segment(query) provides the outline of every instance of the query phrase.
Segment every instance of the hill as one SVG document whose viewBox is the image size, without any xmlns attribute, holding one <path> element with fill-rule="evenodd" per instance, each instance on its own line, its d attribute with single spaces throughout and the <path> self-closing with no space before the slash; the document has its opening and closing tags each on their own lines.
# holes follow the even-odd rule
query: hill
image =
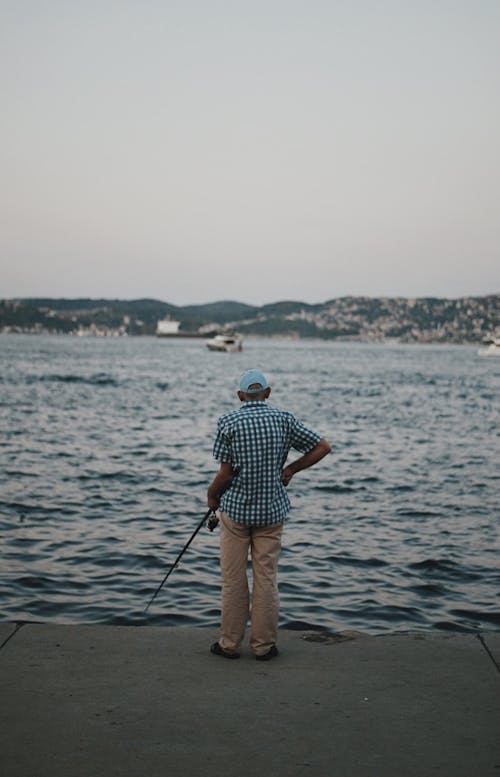
<svg viewBox="0 0 500 777">
<path fill-rule="evenodd" d="M 313 337 L 370 342 L 433 342 L 470 343 L 477 342 L 500 331 L 500 295 L 454 299 L 432 298 L 389 298 L 343 297 L 316 304 L 287 300 L 261 306 L 253 306 L 230 300 L 184 307 L 153 299 L 122 300 L 110 299 L 25 298 L 0 300 L 0 332 L 55 333 L 110 335 L 154 335 L 157 321 L 167 316 L 180 321 L 180 333 L 204 336 L 211 332 L 236 330 L 247 335 L 299 337 Z"/>
</svg>

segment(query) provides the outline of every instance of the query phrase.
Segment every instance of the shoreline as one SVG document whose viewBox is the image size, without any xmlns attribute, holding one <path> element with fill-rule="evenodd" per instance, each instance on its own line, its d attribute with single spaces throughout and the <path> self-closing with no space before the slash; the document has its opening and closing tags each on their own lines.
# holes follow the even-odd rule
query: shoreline
<svg viewBox="0 0 500 777">
<path fill-rule="evenodd" d="M 394 338 L 376 339 L 365 339 L 340 336 L 336 337 L 304 336 L 289 334 L 277 335 L 243 334 L 244 341 L 287 342 L 295 344 L 300 343 L 311 343 L 371 346 L 410 347 L 451 347 L 477 349 L 484 347 L 484 340 L 447 341 L 439 340 L 406 340 Z M 197 340 L 206 341 L 211 335 L 195 333 L 182 333 L 162 335 L 157 335 L 153 333 L 145 334 L 88 334 L 80 335 L 76 332 L 28 331 L 14 331 L 0 330 L 0 336 L 16 336 L 64 338 L 89 341 L 87 340 L 137 340 L 141 339 L 160 340 Z"/>
</svg>

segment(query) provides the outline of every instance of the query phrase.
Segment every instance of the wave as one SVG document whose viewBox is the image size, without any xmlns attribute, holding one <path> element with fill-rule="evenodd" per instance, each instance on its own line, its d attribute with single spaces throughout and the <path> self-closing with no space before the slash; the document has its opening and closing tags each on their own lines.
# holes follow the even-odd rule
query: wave
<svg viewBox="0 0 500 777">
<path fill-rule="evenodd" d="M 379 568 L 388 566 L 388 562 L 377 558 L 360 559 L 347 556 L 343 556 L 334 555 L 330 556 L 326 556 L 325 560 L 329 561 L 335 564 L 359 567 L 368 567 Z"/>
<path fill-rule="evenodd" d="M 481 579 L 481 574 L 463 566 L 463 565 L 448 559 L 435 559 L 431 558 L 409 564 L 408 568 L 417 572 L 422 572 L 426 575 L 434 577 L 441 577 L 448 580 L 473 581 Z"/>
<path fill-rule="evenodd" d="M 90 376 L 84 376 L 76 374 L 53 374 L 27 375 L 24 379 L 25 383 L 29 385 L 37 383 L 52 383 L 79 384 L 95 386 L 110 386 L 117 387 L 121 385 L 117 379 L 105 373 L 98 373 Z"/>
</svg>

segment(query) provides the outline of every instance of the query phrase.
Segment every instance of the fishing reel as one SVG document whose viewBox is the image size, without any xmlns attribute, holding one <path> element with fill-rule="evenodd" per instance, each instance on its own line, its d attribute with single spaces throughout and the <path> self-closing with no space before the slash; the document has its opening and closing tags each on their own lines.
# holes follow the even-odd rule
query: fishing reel
<svg viewBox="0 0 500 777">
<path fill-rule="evenodd" d="M 212 511 L 212 512 L 208 519 L 207 524 L 208 528 L 212 533 L 217 526 L 218 526 L 219 522 L 219 518 L 215 511 Z"/>
</svg>

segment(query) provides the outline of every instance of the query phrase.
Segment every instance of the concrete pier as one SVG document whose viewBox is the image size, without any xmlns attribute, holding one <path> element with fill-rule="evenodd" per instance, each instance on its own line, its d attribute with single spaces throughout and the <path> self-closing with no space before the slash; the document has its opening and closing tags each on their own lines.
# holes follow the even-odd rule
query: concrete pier
<svg viewBox="0 0 500 777">
<path fill-rule="evenodd" d="M 2 623 L 0 627 L 0 772 L 3 777 L 256 777 L 424 777 L 436 775 L 455 777 L 500 777 L 500 633 L 477 635 L 421 633 L 376 637 L 281 630 L 279 636 L 280 657 L 269 662 L 256 662 L 246 648 L 240 660 L 231 661 L 212 655 L 208 648 L 218 635 L 208 629 L 71 626 Z"/>
</svg>

